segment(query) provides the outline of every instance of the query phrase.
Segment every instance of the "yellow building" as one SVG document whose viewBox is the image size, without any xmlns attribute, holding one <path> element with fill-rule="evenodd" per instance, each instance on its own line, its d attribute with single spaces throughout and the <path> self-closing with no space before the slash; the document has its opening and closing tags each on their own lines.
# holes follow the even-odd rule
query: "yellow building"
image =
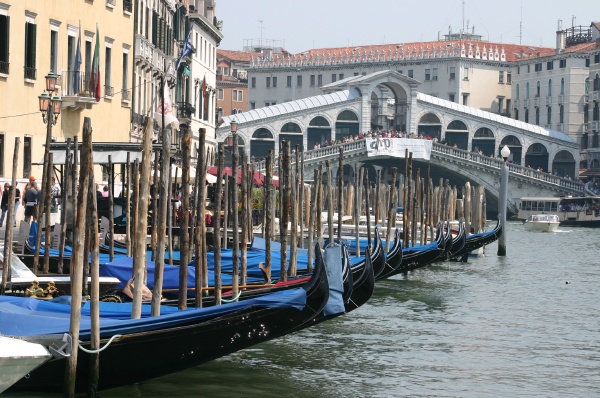
<svg viewBox="0 0 600 398">
<path fill-rule="evenodd" d="M 0 181 L 11 180 L 15 137 L 19 137 L 21 141 L 19 153 L 17 177 L 21 190 L 30 174 L 41 180 L 42 168 L 38 163 L 43 159 L 47 130 L 40 111 L 38 97 L 46 90 L 45 76 L 52 71 L 58 75 L 58 86 L 53 95 L 62 97 L 61 110 L 51 133 L 54 142 L 62 142 L 77 136 L 81 140 L 84 117 L 91 117 L 94 142 L 129 142 L 133 59 L 133 0 L 0 0 Z M 97 46 L 99 63 L 99 86 L 93 66 Z M 103 180 L 97 174 L 95 180 Z"/>
</svg>

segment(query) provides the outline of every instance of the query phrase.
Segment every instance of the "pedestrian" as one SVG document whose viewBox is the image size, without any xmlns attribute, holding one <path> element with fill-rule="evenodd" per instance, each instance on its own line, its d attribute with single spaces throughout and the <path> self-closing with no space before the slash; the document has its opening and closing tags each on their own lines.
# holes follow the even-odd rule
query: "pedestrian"
<svg viewBox="0 0 600 398">
<path fill-rule="evenodd" d="M 58 208 L 61 203 L 61 189 L 60 185 L 53 176 L 52 181 L 51 194 L 54 207 L 58 212 Z"/>
<path fill-rule="evenodd" d="M 4 219 L 6 214 L 8 210 L 8 203 L 10 192 L 10 187 L 8 183 L 5 183 L 3 192 L 2 193 L 2 197 L 0 202 L 0 206 L 2 213 L 0 217 L 0 227 L 4 226 L 3 225 Z"/>
<path fill-rule="evenodd" d="M 13 219 L 13 226 L 16 227 L 16 220 L 17 210 L 19 206 L 21 199 L 21 193 L 18 187 L 15 187 L 15 201 Z"/>
<path fill-rule="evenodd" d="M 24 200 L 25 208 L 25 221 L 30 222 L 33 215 L 35 221 L 35 211 L 37 207 L 38 201 L 38 194 L 37 185 L 34 177 L 31 175 L 29 186 L 26 191 Z"/>
</svg>

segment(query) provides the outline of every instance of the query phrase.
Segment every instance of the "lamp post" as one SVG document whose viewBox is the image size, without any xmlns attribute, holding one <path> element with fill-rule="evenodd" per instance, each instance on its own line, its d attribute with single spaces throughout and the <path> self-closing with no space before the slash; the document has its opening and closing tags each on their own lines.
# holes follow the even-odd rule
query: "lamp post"
<svg viewBox="0 0 600 398">
<path fill-rule="evenodd" d="M 506 256 L 506 221 L 507 203 L 509 170 L 507 165 L 510 154 L 510 149 L 505 145 L 501 150 L 501 155 L 504 161 L 501 168 L 500 177 L 499 207 L 500 214 L 499 214 L 502 231 L 498 241 L 498 247 L 497 256 Z"/>
<path fill-rule="evenodd" d="M 232 169 L 233 187 L 232 191 L 233 235 L 233 251 L 232 264 L 233 268 L 232 283 L 232 291 L 233 297 L 237 297 L 238 292 L 239 258 L 239 248 L 240 248 L 238 235 L 239 223 L 238 198 L 237 182 L 238 168 L 238 149 L 237 130 L 238 124 L 234 118 L 230 123 L 230 131 L 233 139 L 232 152 Z"/>
<path fill-rule="evenodd" d="M 58 76 L 51 71 L 45 78 L 46 86 L 45 90 L 39 97 L 39 109 L 42 114 L 43 121 L 47 126 L 44 159 L 44 164 L 42 176 L 42 193 L 41 197 L 44 201 L 44 212 L 40 211 L 39 203 L 37 212 L 38 224 L 33 269 L 37 275 L 39 264 L 39 253 L 42 229 L 39 225 L 40 214 L 46 213 L 46 229 L 48 230 L 50 223 L 49 217 L 50 215 L 50 208 L 49 203 L 46 199 L 50 190 L 50 179 L 51 171 L 49 167 L 50 147 L 52 136 L 52 128 L 56 123 L 61 111 L 61 107 L 62 99 L 58 96 L 54 96 Z M 44 265 L 44 273 L 48 273 L 48 262 L 46 261 Z M 49 240 L 47 237 L 46 242 L 46 254 L 49 249 Z"/>
</svg>

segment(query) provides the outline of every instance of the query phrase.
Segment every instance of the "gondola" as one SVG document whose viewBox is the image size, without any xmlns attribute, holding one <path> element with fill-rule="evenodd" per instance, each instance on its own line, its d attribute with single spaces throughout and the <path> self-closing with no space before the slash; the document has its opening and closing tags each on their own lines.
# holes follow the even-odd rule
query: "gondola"
<svg viewBox="0 0 600 398">
<path fill-rule="evenodd" d="M 329 287 L 321 252 L 317 249 L 314 273 L 308 283 L 301 288 L 249 300 L 208 308 L 174 312 L 163 316 L 121 321 L 101 321 L 101 346 L 107 346 L 100 355 L 99 382 L 100 390 L 129 384 L 175 372 L 201 364 L 253 345 L 287 334 L 317 316 L 324 308 L 329 297 Z M 46 363 L 13 386 L 11 391 L 26 391 L 57 392 L 62 391 L 66 360 L 54 360 Z M 81 350 L 77 364 L 76 390 L 82 392 L 88 388 L 90 355 Z M 89 322 L 82 317 L 81 346 L 90 350 L 90 337 Z M 27 316 L 20 320 L 29 323 L 28 333 L 35 336 L 35 324 L 40 321 Z M 9 335 L 3 328 L 12 323 L 0 322 L 0 332 Z M 282 301 L 284 297 L 294 298 L 290 303 Z M 103 303 L 121 306 L 128 304 Z M 63 322 L 68 329 L 68 318 Z"/>
<path fill-rule="evenodd" d="M 374 275 L 377 280 L 377 277 L 385 271 L 386 265 L 386 257 L 382 242 L 380 236 L 378 228 L 376 226 L 375 231 L 375 236 L 373 239 L 373 248 L 370 255 Z M 366 252 L 365 257 L 357 258 L 355 257 L 351 258 L 353 268 L 356 266 L 363 267 L 366 260 Z"/>
<path fill-rule="evenodd" d="M 457 235 L 453 238 L 452 247 L 449 254 L 449 260 L 455 257 L 456 253 L 463 249 L 466 243 L 466 231 L 465 227 L 464 218 L 459 219 L 459 227 Z"/>
<path fill-rule="evenodd" d="M 404 273 L 424 266 L 436 260 L 444 253 L 445 247 L 445 236 L 442 230 L 442 223 L 438 222 L 437 229 L 436 240 L 426 245 L 410 247 L 403 250 L 402 264 L 397 270 L 395 274 L 400 273 Z"/>
<path fill-rule="evenodd" d="M 402 263 L 403 251 L 401 237 L 401 233 L 399 229 L 396 229 L 392 248 L 386 257 L 386 264 L 385 268 L 382 273 L 378 275 L 377 280 L 385 279 L 389 276 L 393 275 L 396 270 L 400 267 Z"/>
<path fill-rule="evenodd" d="M 453 244 L 453 239 L 451 227 L 449 221 L 447 221 L 446 224 L 445 232 L 442 230 L 444 234 L 444 250 L 442 254 L 435 260 L 433 261 L 445 261 L 449 259 L 449 255 L 451 251 Z"/>
<path fill-rule="evenodd" d="M 453 259 L 465 261 L 469 253 L 491 243 L 495 241 L 499 238 L 502 233 L 502 226 L 500 220 L 498 220 L 497 224 L 493 230 L 481 233 L 471 235 L 467 237 L 464 247 L 453 255 Z"/>
</svg>

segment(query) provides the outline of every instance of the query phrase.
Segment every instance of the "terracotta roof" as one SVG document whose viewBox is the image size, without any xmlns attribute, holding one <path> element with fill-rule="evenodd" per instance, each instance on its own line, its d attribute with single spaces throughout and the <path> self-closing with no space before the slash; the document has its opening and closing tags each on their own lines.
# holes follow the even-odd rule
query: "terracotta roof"
<svg viewBox="0 0 600 398">
<path fill-rule="evenodd" d="M 531 57 L 547 56 L 555 53 L 555 49 L 553 48 L 513 44 L 466 40 L 458 41 L 440 40 L 442 41 L 421 42 L 375 45 L 371 45 L 348 47 L 331 48 L 313 49 L 303 52 L 297 55 L 317 56 L 338 54 L 339 55 L 350 54 L 357 51 L 361 53 L 372 53 L 389 54 L 413 52 L 418 53 L 421 49 L 430 51 L 443 52 L 448 48 L 459 49 L 463 43 L 467 52 L 470 45 L 476 51 L 477 46 L 482 53 L 485 46 L 487 52 L 498 49 L 499 53 L 504 49 L 506 56 L 506 61 L 512 62 Z"/>
<path fill-rule="evenodd" d="M 600 30 L 600 22 L 592 22 L 592 24 L 596 29 Z"/>
<path fill-rule="evenodd" d="M 259 52 L 251 52 L 239 51 L 229 50 L 217 49 L 217 59 L 226 58 L 233 61 L 241 61 L 250 62 L 254 58 L 260 57 L 263 55 Z"/>
<path fill-rule="evenodd" d="M 563 52 L 564 53 L 586 53 L 594 50 L 600 48 L 600 42 L 596 41 L 592 42 L 582 43 L 567 47 Z"/>
</svg>

